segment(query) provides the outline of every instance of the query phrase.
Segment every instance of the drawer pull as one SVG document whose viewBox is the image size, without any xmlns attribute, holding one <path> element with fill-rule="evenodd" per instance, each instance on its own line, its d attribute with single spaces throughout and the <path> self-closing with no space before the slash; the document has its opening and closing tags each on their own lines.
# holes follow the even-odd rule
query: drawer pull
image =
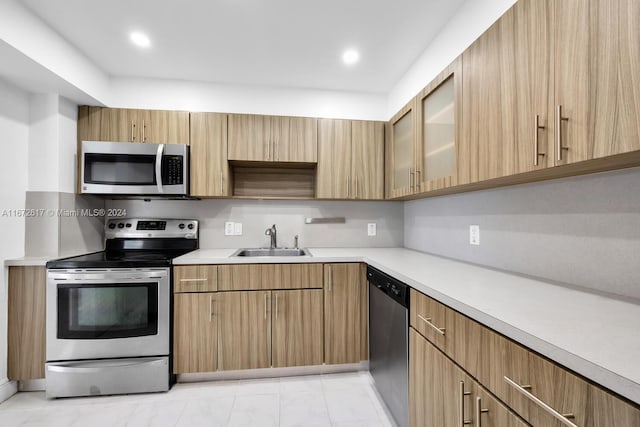
<svg viewBox="0 0 640 427">
<path fill-rule="evenodd" d="M 527 386 L 522 386 L 518 384 L 506 376 L 503 376 L 504 380 L 511 386 L 526 397 L 535 403 L 548 413 L 558 420 L 562 424 L 569 427 L 576 427 L 578 426 L 567 419 L 571 418 L 575 418 L 574 414 L 570 413 L 566 414 L 562 414 L 558 412 L 550 406 L 527 390 L 526 389 Z"/>
<path fill-rule="evenodd" d="M 475 406 L 475 411 L 476 425 L 477 427 L 481 427 L 482 426 L 482 422 L 481 415 L 484 413 L 488 413 L 490 409 L 483 409 L 482 406 L 481 397 L 478 396 L 476 399 Z"/>
<path fill-rule="evenodd" d="M 181 279 L 178 281 L 183 282 L 205 282 L 209 280 L 206 278 L 199 278 L 197 279 Z"/>
<path fill-rule="evenodd" d="M 442 335 L 444 336 L 445 334 L 445 328 L 440 328 L 435 325 L 432 323 L 431 322 L 431 318 L 426 318 L 418 314 L 417 316 L 423 321 L 437 332 Z"/>
</svg>

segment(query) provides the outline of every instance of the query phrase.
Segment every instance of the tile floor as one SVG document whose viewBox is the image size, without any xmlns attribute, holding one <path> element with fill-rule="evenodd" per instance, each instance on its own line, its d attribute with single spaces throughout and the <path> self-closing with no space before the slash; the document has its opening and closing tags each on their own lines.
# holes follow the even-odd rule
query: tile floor
<svg viewBox="0 0 640 427">
<path fill-rule="evenodd" d="M 242 427 L 246 426 L 267 427 L 271 426 L 292 427 L 393 427 L 372 385 L 372 378 L 368 372 L 290 377 L 271 379 L 187 383 L 177 384 L 167 393 L 46 400 L 43 392 L 27 392 L 19 393 L 0 405 L 0 427 L 22 426 L 83 427 L 148 426 L 183 426 L 187 427 L 208 426 Z"/>
</svg>

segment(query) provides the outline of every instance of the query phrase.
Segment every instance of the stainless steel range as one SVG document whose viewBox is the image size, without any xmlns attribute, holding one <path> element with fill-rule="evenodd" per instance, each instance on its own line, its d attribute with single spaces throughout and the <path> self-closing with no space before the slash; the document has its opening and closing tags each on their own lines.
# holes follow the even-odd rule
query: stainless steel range
<svg viewBox="0 0 640 427">
<path fill-rule="evenodd" d="M 47 306 L 46 341 L 46 393 L 48 398 L 78 396 L 168 391 L 170 385 L 171 291 L 171 271 L 172 259 L 198 248 L 198 222 L 194 220 L 154 219 L 112 219 L 107 222 L 105 234 L 105 251 L 47 262 L 46 302 Z"/>
</svg>

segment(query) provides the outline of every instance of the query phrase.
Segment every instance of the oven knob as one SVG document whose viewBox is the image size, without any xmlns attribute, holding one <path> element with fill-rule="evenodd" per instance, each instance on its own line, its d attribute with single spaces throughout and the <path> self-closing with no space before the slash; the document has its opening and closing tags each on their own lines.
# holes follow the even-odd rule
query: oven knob
<svg viewBox="0 0 640 427">
<path fill-rule="evenodd" d="M 124 229 L 124 223 L 119 223 L 118 226 L 118 228 L 122 229 L 123 227 Z"/>
<path fill-rule="evenodd" d="M 182 230 L 183 229 L 185 228 L 185 224 L 184 223 L 180 223 L 178 227 Z"/>
<path fill-rule="evenodd" d="M 108 227 L 111 229 L 115 229 L 116 225 L 115 223 L 110 223 Z"/>
<path fill-rule="evenodd" d="M 194 224 L 189 224 L 188 227 L 189 230 L 192 230 L 194 228 Z"/>
<path fill-rule="evenodd" d="M 131 226 L 131 223 L 127 223 L 126 226 L 126 228 L 131 228 L 132 224 Z"/>
</svg>

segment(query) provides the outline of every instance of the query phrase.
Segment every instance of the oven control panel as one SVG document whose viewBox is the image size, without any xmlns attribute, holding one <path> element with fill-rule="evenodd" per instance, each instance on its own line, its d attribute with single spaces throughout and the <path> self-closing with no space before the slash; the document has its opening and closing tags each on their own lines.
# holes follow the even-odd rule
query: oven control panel
<svg viewBox="0 0 640 427">
<path fill-rule="evenodd" d="M 124 238 L 175 238 L 198 239 L 198 220 L 188 219 L 148 219 L 126 218 L 114 218 L 108 220 L 105 226 L 105 239 Z"/>
</svg>

